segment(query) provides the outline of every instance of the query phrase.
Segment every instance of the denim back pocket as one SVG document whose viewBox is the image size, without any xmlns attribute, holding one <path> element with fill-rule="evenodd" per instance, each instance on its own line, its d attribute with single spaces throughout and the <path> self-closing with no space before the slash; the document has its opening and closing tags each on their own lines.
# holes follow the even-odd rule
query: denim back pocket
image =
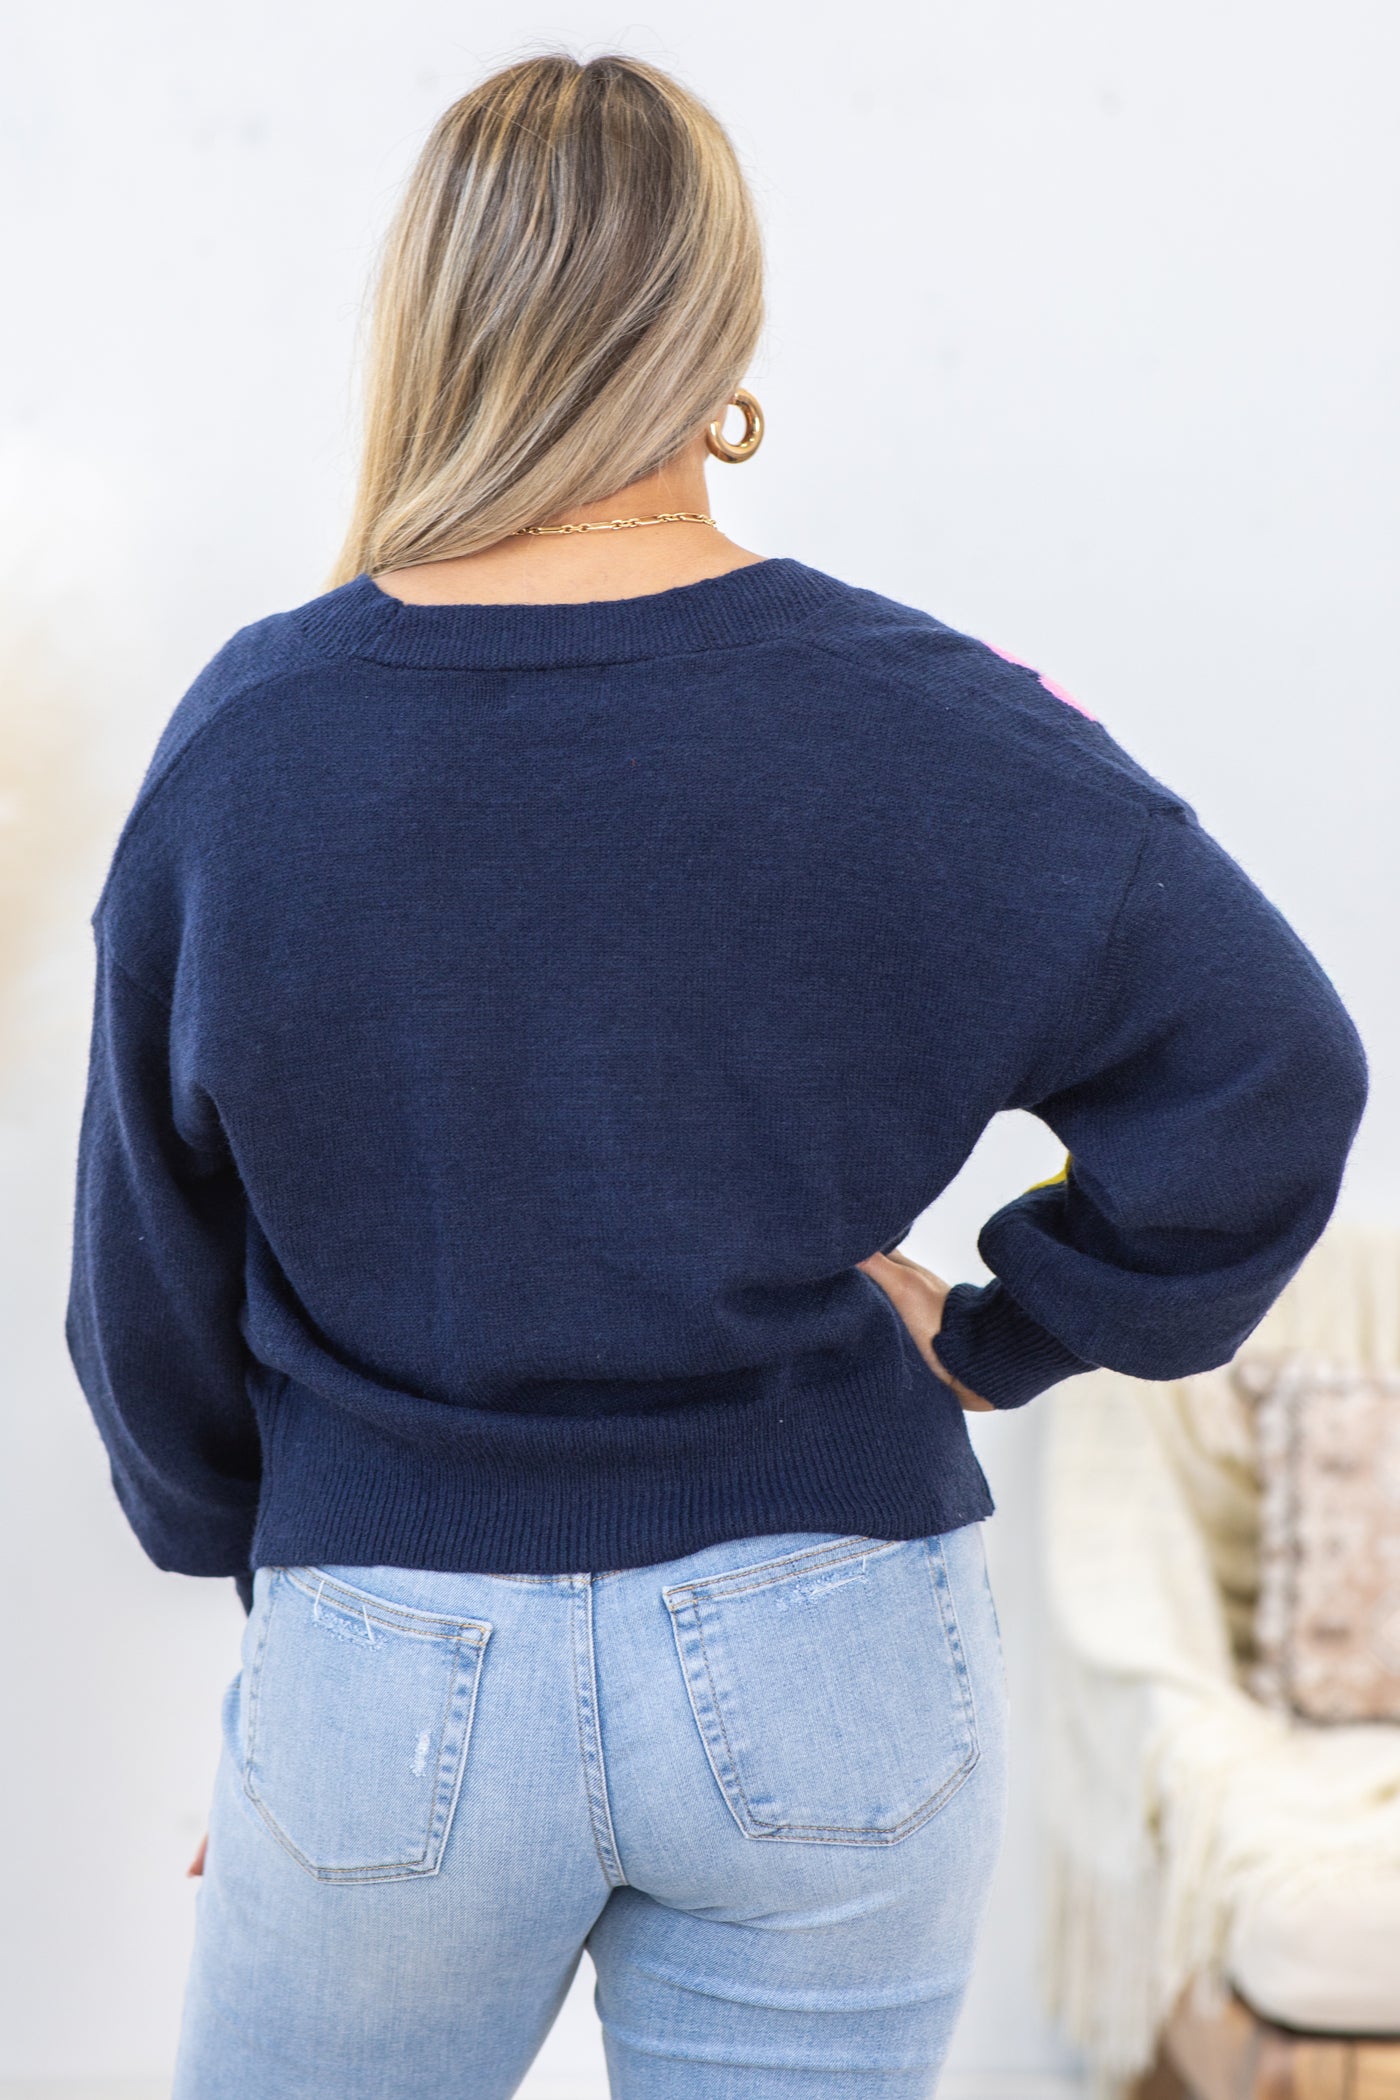
<svg viewBox="0 0 1400 2100">
<path fill-rule="evenodd" d="M 889 1844 L 911 1834 L 953 1794 L 977 1762 L 979 1746 L 971 1687 L 940 1539 L 892 1542 L 852 1537 L 703 1579 L 670 1586 L 664 1592 L 694 1718 L 719 1787 L 739 1827 L 749 1837 L 852 1844 Z"/>
<path fill-rule="evenodd" d="M 463 1777 L 480 1673 L 491 1625 L 411 1610 L 373 1597 L 308 1567 L 271 1569 L 247 1674 L 242 1785 L 279 1842 L 312 1876 L 329 1881 L 373 1881 L 436 1873 L 440 1865 Z"/>
</svg>

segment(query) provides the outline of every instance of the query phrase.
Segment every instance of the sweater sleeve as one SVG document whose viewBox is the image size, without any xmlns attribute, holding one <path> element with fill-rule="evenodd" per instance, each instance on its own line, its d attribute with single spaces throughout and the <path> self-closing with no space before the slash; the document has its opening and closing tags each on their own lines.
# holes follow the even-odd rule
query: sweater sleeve
<svg viewBox="0 0 1400 2100">
<path fill-rule="evenodd" d="M 977 1246 L 994 1280 L 950 1290 L 935 1347 L 945 1370 L 997 1407 L 1017 1407 L 1057 1380 L 1099 1365 L 1150 1381 L 1189 1375 L 1225 1364 L 1267 1311 L 1327 1224 L 1367 1095 L 1367 1065 L 1358 1035 L 1330 980 L 1288 923 L 1184 805 L 1152 809 L 1134 873 L 1120 904 L 1085 1022 L 1071 1030 L 1050 1087 L 1024 1103 L 1069 1149 L 1064 1173 L 1007 1203 L 984 1224 Z"/>
<path fill-rule="evenodd" d="M 261 1446 L 245 1383 L 246 1350 L 240 1325 L 244 1270 L 246 1200 L 208 1100 L 177 1110 L 172 1066 L 172 1014 L 164 1002 L 123 968 L 98 924 L 96 986 L 87 1091 L 79 1137 L 73 1251 L 66 1333 L 70 1356 L 107 1451 L 115 1494 L 144 1549 L 159 1568 L 192 1574 L 245 1575 L 257 1504 Z"/>
</svg>

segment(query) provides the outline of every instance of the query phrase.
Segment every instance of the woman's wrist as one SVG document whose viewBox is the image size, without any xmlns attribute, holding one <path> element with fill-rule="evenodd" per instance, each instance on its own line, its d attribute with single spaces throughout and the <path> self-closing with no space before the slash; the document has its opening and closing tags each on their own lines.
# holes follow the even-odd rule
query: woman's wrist
<svg viewBox="0 0 1400 2100">
<path fill-rule="evenodd" d="M 965 1411 L 994 1411 L 994 1405 L 953 1376 L 940 1361 L 934 1348 L 950 1286 L 933 1272 L 916 1263 L 896 1248 L 888 1253 L 878 1252 L 858 1264 L 888 1296 L 933 1373 L 953 1391 Z"/>
<path fill-rule="evenodd" d="M 966 1411 L 995 1411 L 994 1404 L 977 1394 L 946 1370 L 931 1347 L 932 1367 L 936 1373 L 953 1391 Z"/>
</svg>

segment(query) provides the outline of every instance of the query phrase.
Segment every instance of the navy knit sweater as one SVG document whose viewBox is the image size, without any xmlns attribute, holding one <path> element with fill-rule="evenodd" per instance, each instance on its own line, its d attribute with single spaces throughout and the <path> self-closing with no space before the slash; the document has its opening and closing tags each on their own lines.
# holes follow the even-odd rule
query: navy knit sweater
<svg viewBox="0 0 1400 2100">
<path fill-rule="evenodd" d="M 648 596 L 575 604 L 414 607 L 365 576 L 238 631 L 193 683 L 162 735 L 95 908 L 96 1009 L 79 1159 L 68 1346 L 109 1455 L 115 1496 L 158 1567 L 241 1579 L 257 1564 L 363 1563 L 490 1571 L 586 1571 L 654 1563 L 723 1539 L 797 1529 L 915 1537 L 980 1519 L 992 1506 L 956 1397 L 930 1370 L 862 1258 L 895 1246 L 956 1173 L 997 1111 L 1029 1109 L 1068 1149 L 1065 1173 L 1000 1207 L 978 1240 L 993 1282 L 953 1288 L 936 1348 L 947 1370 L 1002 1409 L 1092 1365 L 1158 1380 L 1226 1362 L 1281 1290 L 1329 1218 L 1366 1092 L 1358 1035 L 1317 960 L 1196 816 L 1050 680 L 923 612 L 784 556 Z"/>
</svg>

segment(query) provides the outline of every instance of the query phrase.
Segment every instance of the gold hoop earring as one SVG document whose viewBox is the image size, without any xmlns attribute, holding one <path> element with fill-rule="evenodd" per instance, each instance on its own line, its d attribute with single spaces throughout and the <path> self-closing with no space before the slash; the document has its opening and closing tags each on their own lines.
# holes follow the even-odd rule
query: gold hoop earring
<svg viewBox="0 0 1400 2100">
<path fill-rule="evenodd" d="M 723 416 L 709 423 L 705 432 L 705 443 L 712 456 L 727 462 L 738 462 L 751 458 L 762 440 L 764 428 L 763 415 L 756 398 L 744 388 L 739 388 L 726 404 L 738 407 L 745 418 L 744 436 L 736 442 L 726 439 L 723 434 Z"/>
</svg>

